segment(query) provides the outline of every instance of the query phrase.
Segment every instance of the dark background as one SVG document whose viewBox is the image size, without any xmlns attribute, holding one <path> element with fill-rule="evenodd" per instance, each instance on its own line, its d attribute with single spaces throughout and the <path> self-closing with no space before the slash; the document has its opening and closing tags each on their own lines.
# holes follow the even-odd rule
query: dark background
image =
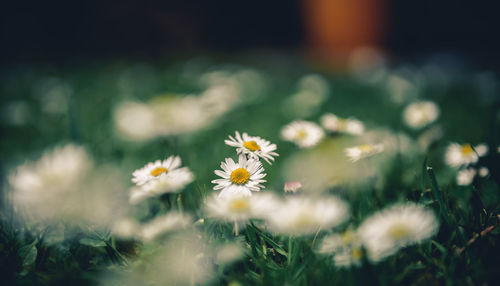
<svg viewBox="0 0 500 286">
<path fill-rule="evenodd" d="M 301 1 L 294 0 L 282 1 L 232 1 L 228 0 L 214 1 L 106 0 L 68 1 L 39 1 L 22 0 L 4 2 L 1 6 L 0 59 L 6 62 L 23 62 L 80 60 L 90 58 L 104 59 L 129 57 L 154 58 L 172 54 L 207 52 L 235 53 L 258 49 L 265 49 L 296 51 L 302 49 L 305 44 L 304 25 Z M 394 57 L 408 59 L 445 52 L 454 54 L 477 63 L 492 66 L 499 66 L 500 39 L 499 34 L 500 18 L 498 1 L 423 0 L 417 1 L 389 0 L 384 47 Z"/>
</svg>

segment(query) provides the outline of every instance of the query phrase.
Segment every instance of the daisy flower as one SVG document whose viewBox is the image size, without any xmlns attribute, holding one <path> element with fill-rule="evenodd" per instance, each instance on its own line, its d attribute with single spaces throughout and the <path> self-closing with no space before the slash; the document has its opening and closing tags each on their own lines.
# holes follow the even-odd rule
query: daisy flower
<svg viewBox="0 0 500 286">
<path fill-rule="evenodd" d="M 208 216 L 221 220 L 231 222 L 245 222 L 251 219 L 259 219 L 267 217 L 271 211 L 275 209 L 278 203 L 278 199 L 270 193 L 260 193 L 252 196 L 248 196 L 241 194 L 231 194 L 221 197 L 220 197 L 215 194 L 208 198 L 205 203 L 205 210 Z"/>
<path fill-rule="evenodd" d="M 278 206 L 276 210 L 271 213 L 267 219 L 270 228 L 276 232 L 291 235 L 305 235 L 315 233 L 321 229 L 328 229 L 338 225 L 346 220 L 348 216 L 348 206 L 342 201 L 335 197 L 324 197 L 315 199 L 303 197 L 289 197 L 285 202 Z"/>
<path fill-rule="evenodd" d="M 488 146 L 485 144 L 480 144 L 473 147 L 471 144 L 465 144 L 451 143 L 447 148 L 445 156 L 445 161 L 450 167 L 457 168 L 471 164 L 478 163 L 479 158 L 487 154 L 488 150 Z"/>
<path fill-rule="evenodd" d="M 474 178 L 477 173 L 476 169 L 472 168 L 468 168 L 459 171 L 456 178 L 457 185 L 464 186 L 470 185 L 472 182 Z"/>
<path fill-rule="evenodd" d="M 213 189 L 216 190 L 221 190 L 218 197 L 223 197 L 232 194 L 239 194 L 247 196 L 251 196 L 251 191 L 258 191 L 265 186 L 260 184 L 267 181 L 263 179 L 266 175 L 261 162 L 252 158 L 247 159 L 245 154 L 240 154 L 238 163 L 234 162 L 232 158 L 226 158 L 225 162 L 221 162 L 221 166 L 222 170 L 215 170 L 214 173 L 218 176 L 222 177 L 222 179 L 213 180 L 212 183 L 216 184 Z"/>
<path fill-rule="evenodd" d="M 322 254 L 334 254 L 333 260 L 336 266 L 343 267 L 360 266 L 364 255 L 361 243 L 355 231 L 348 230 L 340 234 L 337 233 L 326 236 L 322 241 L 318 252 Z"/>
<path fill-rule="evenodd" d="M 229 136 L 230 140 L 225 140 L 225 144 L 237 148 L 236 150 L 238 154 L 248 154 L 252 158 L 257 159 L 261 158 L 271 165 L 271 161 L 275 161 L 273 156 L 278 156 L 277 152 L 274 152 L 277 148 L 276 144 L 272 144 L 268 141 L 260 137 L 256 136 L 250 136 L 246 133 L 242 133 L 242 136 L 237 130 L 235 133 L 235 137 Z"/>
<path fill-rule="evenodd" d="M 60 204 L 76 191 L 77 187 L 83 182 L 90 172 L 93 164 L 91 159 L 85 149 L 75 145 L 70 144 L 65 146 L 56 148 L 53 151 L 47 152 L 37 162 L 29 163 L 20 166 L 8 176 L 8 180 L 9 184 L 13 191 L 12 197 L 14 206 L 24 209 L 27 212 L 38 218 L 45 217 L 57 217 L 62 211 Z"/>
<path fill-rule="evenodd" d="M 431 101 L 418 101 L 420 102 L 415 102 L 408 105 L 403 112 L 403 117 L 406 124 L 410 127 L 414 129 L 420 129 L 434 122 L 439 116 L 440 111 L 438 105 Z"/>
<path fill-rule="evenodd" d="M 185 228 L 194 222 L 193 221 L 192 217 L 188 215 L 173 211 L 175 212 L 170 212 L 165 215 L 160 216 L 155 218 L 142 226 L 140 233 L 140 237 L 146 241 L 150 241 L 156 238 L 165 233 Z"/>
<path fill-rule="evenodd" d="M 383 144 L 376 144 L 372 145 L 368 144 L 363 144 L 365 145 L 362 145 L 351 147 L 345 149 L 346 156 L 353 162 L 355 162 L 361 159 L 380 153 L 384 150 L 384 148 Z"/>
<path fill-rule="evenodd" d="M 299 121 L 294 121 L 289 124 L 285 126 L 281 129 L 281 135 L 284 140 L 292 142 L 296 144 L 301 148 L 307 148 L 312 147 L 318 144 L 324 136 L 324 133 L 320 126 L 319 126 L 313 122 L 298 120 Z"/>
<path fill-rule="evenodd" d="M 171 156 L 166 159 L 162 161 L 163 160 L 156 160 L 155 162 L 151 162 L 147 164 L 142 168 L 134 171 L 132 180 L 137 186 L 141 186 L 152 180 L 156 180 L 162 175 L 171 173 L 180 167 L 181 163 L 181 160 L 179 156 Z"/>
<path fill-rule="evenodd" d="M 394 206 L 376 213 L 365 220 L 358 229 L 357 234 L 361 242 L 366 249 L 368 258 L 373 262 L 378 262 L 395 253 L 400 249 L 406 246 L 419 243 L 431 237 L 437 233 L 439 224 L 435 214 L 431 211 L 424 208 L 423 206 L 412 203 L 407 203 Z"/>
<path fill-rule="evenodd" d="M 158 160 L 147 164 L 144 168 L 134 171 L 132 181 L 138 185 L 131 189 L 130 198 L 130 202 L 135 204 L 146 198 L 161 195 L 165 193 L 169 193 L 178 192 L 194 180 L 194 176 L 188 167 L 179 168 L 181 164 L 181 159 L 177 156 L 172 156 L 162 161 Z"/>
<path fill-rule="evenodd" d="M 363 134 L 365 129 L 364 124 L 360 121 L 354 118 L 346 118 L 346 119 L 338 117 L 332 113 L 328 113 L 323 115 L 320 119 L 321 125 L 328 131 L 334 133 L 346 133 L 352 135 L 359 135 Z"/>
</svg>

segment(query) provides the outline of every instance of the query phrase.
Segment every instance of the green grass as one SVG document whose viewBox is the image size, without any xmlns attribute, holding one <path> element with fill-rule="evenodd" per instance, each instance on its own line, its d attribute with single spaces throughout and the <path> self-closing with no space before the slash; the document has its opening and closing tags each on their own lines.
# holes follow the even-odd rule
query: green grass
<svg viewBox="0 0 500 286">
<path fill-rule="evenodd" d="M 130 186 L 130 174 L 145 163 L 174 154 L 180 155 L 184 166 L 189 166 L 197 178 L 182 193 L 181 208 L 198 218 L 204 216 L 200 209 L 203 197 L 212 192 L 214 172 L 225 157 L 236 158 L 233 149 L 222 142 L 236 130 L 263 137 L 278 145 L 279 156 L 272 166 L 266 165 L 267 189 L 280 193 L 287 178 L 287 169 L 298 160 L 326 151 L 341 156 L 343 147 L 355 142 L 352 137 L 330 138 L 313 150 L 301 150 L 279 138 L 280 127 L 297 118 L 284 107 L 285 98 L 297 91 L 297 81 L 310 70 L 291 59 L 289 64 L 281 65 L 274 62 L 251 64 L 244 60 L 241 65 L 199 60 L 152 63 L 95 63 L 66 68 L 24 66 L 1 71 L 0 84 L 2 114 L 0 151 L 3 192 L 0 222 L 0 265 L 2 280 L 14 285 L 99 284 L 104 273 L 142 262 L 150 251 L 161 247 L 161 243 L 144 244 L 131 240 L 121 240 L 104 231 L 79 226 L 59 232 L 41 228 L 34 222 L 20 222 L 8 199 L 9 190 L 6 178 L 13 168 L 27 161 L 37 160 L 43 152 L 63 143 L 74 142 L 87 147 L 97 164 L 111 165 L 120 172 L 123 185 Z M 453 171 L 442 162 L 448 142 L 487 142 L 494 148 L 499 145 L 499 89 L 487 98 L 471 71 L 465 71 L 461 74 L 451 73 L 446 84 L 436 81 L 418 81 L 420 97 L 435 101 L 442 108 L 439 122 L 445 135 L 424 153 L 401 154 L 385 158 L 373 181 L 354 176 L 351 181 L 361 180 L 363 184 L 346 183 L 326 191 L 343 197 L 351 207 L 351 224 L 358 226 L 366 216 L 396 202 L 412 201 L 425 204 L 439 215 L 440 227 L 438 235 L 421 244 L 407 247 L 377 265 L 364 260 L 363 266 L 344 269 L 336 267 L 330 257 L 320 256 L 313 249 L 325 234 L 295 238 L 271 233 L 255 222 L 249 225 L 236 238 L 231 226 L 208 219 L 198 228 L 210 244 L 238 240 L 245 246 L 245 258 L 228 265 L 214 265 L 214 278 L 207 284 L 280 285 L 491 285 L 499 278 L 498 267 L 500 228 L 499 155 L 492 151 L 479 163 L 489 167 L 490 175 L 466 187 L 456 186 Z M 159 94 L 192 94 L 204 91 L 196 81 L 203 72 L 223 69 L 231 73 L 249 67 L 257 70 L 264 80 L 265 88 L 258 98 L 235 108 L 221 118 L 212 126 L 190 134 L 157 138 L 144 142 L 130 142 L 120 137 L 113 125 L 113 109 L 123 100 L 147 101 Z M 391 102 L 385 82 L 370 84 L 344 74 L 320 73 L 330 85 L 330 97 L 305 119 L 317 122 L 322 114 L 329 111 L 344 117 L 353 116 L 363 121 L 369 130 L 385 130 L 392 134 L 404 132 L 414 141 L 420 133 L 406 128 L 400 116 L 404 106 Z M 138 220 L 146 220 L 173 208 L 178 210 L 177 196 L 148 199 L 142 209 L 135 210 Z M 42 111 L 46 94 L 63 83 L 71 87 L 71 92 L 63 92 L 65 112 L 52 114 Z M 6 110 L 20 101 L 27 110 L 23 124 L 15 125 L 10 122 Z M 50 244 L 46 233 L 64 235 L 61 243 Z M 355 170 L 362 167 L 338 165 L 334 168 Z M 416 77 L 409 76 L 408 81 L 417 83 Z M 346 162 L 332 160 L 332 165 Z"/>
</svg>

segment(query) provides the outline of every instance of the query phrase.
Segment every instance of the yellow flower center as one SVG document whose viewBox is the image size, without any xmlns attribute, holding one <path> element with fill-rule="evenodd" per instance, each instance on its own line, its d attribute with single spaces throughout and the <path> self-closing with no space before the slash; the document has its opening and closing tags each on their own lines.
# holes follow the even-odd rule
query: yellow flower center
<svg viewBox="0 0 500 286">
<path fill-rule="evenodd" d="M 244 198 L 240 198 L 233 200 L 230 204 L 230 206 L 229 206 L 232 211 L 239 212 L 249 211 L 249 206 L 248 201 Z"/>
<path fill-rule="evenodd" d="M 150 174 L 155 177 L 160 175 L 164 173 L 168 173 L 168 169 L 163 167 L 158 167 L 150 171 Z"/>
<path fill-rule="evenodd" d="M 408 228 L 401 224 L 396 224 L 389 229 L 389 234 L 392 238 L 396 239 L 400 239 L 408 236 L 409 234 Z"/>
<path fill-rule="evenodd" d="M 297 131 L 295 136 L 297 140 L 298 139 L 302 139 L 306 138 L 307 134 L 307 132 L 303 129 L 301 129 Z"/>
<path fill-rule="evenodd" d="M 296 225 L 300 227 L 307 227 L 313 224 L 313 220 L 306 214 L 304 213 L 300 215 L 296 222 Z"/>
<path fill-rule="evenodd" d="M 353 248 L 351 252 L 352 257 L 356 260 L 358 260 L 362 258 L 363 254 L 362 250 L 359 248 Z"/>
<path fill-rule="evenodd" d="M 253 140 L 249 141 L 245 141 L 243 144 L 243 146 L 247 149 L 251 151 L 260 151 L 261 149 L 261 147 Z"/>
<path fill-rule="evenodd" d="M 233 171 L 232 172 L 230 176 L 230 180 L 235 184 L 241 185 L 246 183 L 249 181 L 250 175 L 250 174 L 246 169 L 242 168 L 238 168 Z"/>
<path fill-rule="evenodd" d="M 343 233 L 342 232 L 341 238 L 342 236 L 342 241 L 344 244 L 348 244 L 354 241 L 355 239 L 355 233 L 353 231 L 349 230 L 348 230 Z"/>
<path fill-rule="evenodd" d="M 360 145 L 359 148 L 361 151 L 361 152 L 365 153 L 363 152 L 369 152 L 374 148 L 370 145 L 366 144 L 364 145 Z"/>
<path fill-rule="evenodd" d="M 473 153 L 474 151 L 471 145 L 469 144 L 463 144 L 461 147 L 461 151 L 463 155 L 469 155 Z"/>
</svg>

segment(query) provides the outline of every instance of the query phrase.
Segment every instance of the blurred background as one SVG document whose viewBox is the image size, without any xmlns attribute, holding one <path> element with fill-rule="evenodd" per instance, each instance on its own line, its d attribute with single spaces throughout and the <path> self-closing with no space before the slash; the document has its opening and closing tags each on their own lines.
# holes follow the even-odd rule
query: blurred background
<svg viewBox="0 0 500 286">
<path fill-rule="evenodd" d="M 22 0 L 3 2 L 0 20 L 0 60 L 11 63 L 48 61 L 62 63 L 72 60 L 129 58 L 142 59 L 196 54 L 201 52 L 228 55 L 240 52 L 278 50 L 303 55 L 339 66 L 352 49 L 366 46 L 375 47 L 396 59 L 417 60 L 424 56 L 444 53 L 464 59 L 482 67 L 499 67 L 500 39 L 498 35 L 500 19 L 497 15 L 500 4 L 496 1 L 435 0 L 407 1 L 385 0 L 322 0 L 256 1 L 242 2 L 225 0 L 215 1 L 190 0 L 186 1 L 155 0 L 141 1 L 132 0 L 44 1 Z"/>
</svg>

